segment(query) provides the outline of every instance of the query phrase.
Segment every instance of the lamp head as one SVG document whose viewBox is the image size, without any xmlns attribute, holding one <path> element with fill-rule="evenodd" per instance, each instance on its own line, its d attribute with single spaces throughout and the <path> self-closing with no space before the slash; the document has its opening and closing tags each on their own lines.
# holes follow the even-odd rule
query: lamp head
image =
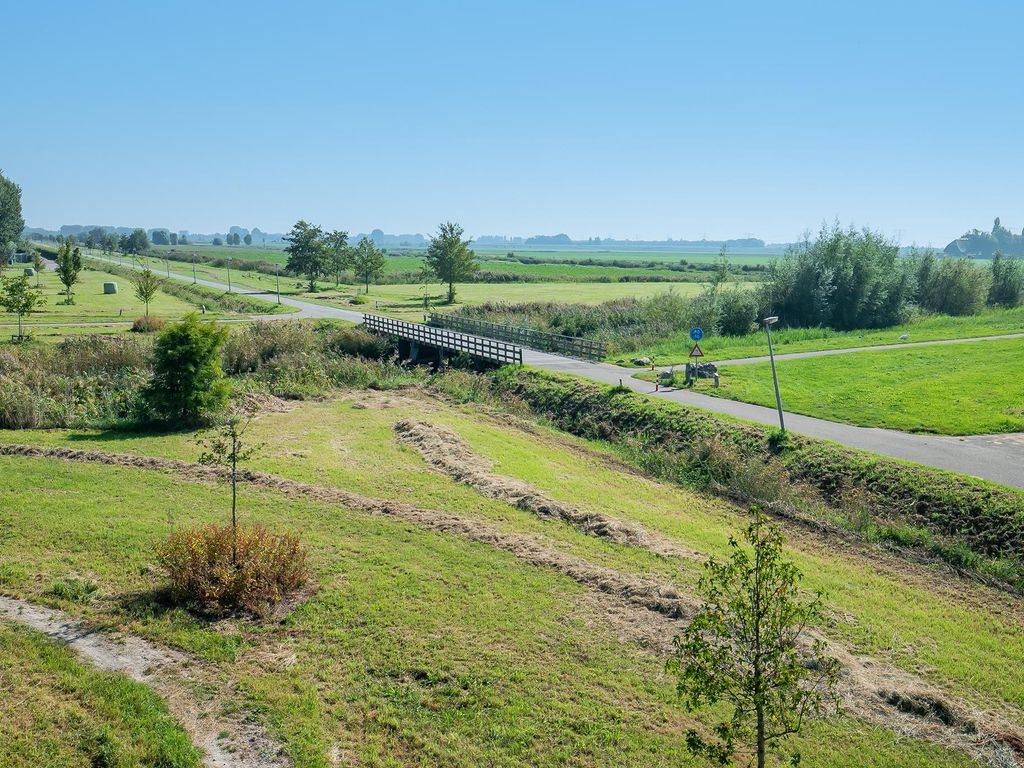
<svg viewBox="0 0 1024 768">
<path fill-rule="evenodd" d="M 775 325 L 779 320 L 778 316 L 769 316 L 771 317 L 764 318 L 763 322 L 765 326 Z"/>
</svg>

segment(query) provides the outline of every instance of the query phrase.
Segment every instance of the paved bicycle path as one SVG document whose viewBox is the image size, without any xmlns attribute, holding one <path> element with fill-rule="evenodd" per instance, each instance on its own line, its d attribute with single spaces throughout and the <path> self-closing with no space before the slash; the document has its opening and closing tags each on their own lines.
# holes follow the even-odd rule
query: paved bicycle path
<svg viewBox="0 0 1024 768">
<path fill-rule="evenodd" d="M 794 432 L 839 443 L 850 447 L 968 475 L 1024 489 L 1024 434 L 992 435 L 954 437 L 913 434 L 883 429 L 861 427 L 785 412 L 787 427 Z M 773 409 L 736 401 L 711 397 L 687 390 L 669 389 L 655 392 L 655 384 L 632 378 L 636 370 L 607 363 L 588 362 L 532 350 L 524 349 L 524 363 L 553 372 L 565 373 L 606 384 L 623 384 L 633 390 L 651 397 L 667 400 L 767 425 L 777 424 L 777 412 Z M 327 306 L 282 296 L 281 302 L 300 311 L 286 315 L 266 315 L 266 319 L 311 318 L 336 318 L 362 323 L 363 312 Z M 197 280 L 199 284 L 226 291 L 227 285 L 207 280 Z M 249 294 L 269 301 L 278 301 L 275 293 L 253 293 Z M 171 272 L 171 278 L 192 282 L 193 277 Z M 810 356 L 814 353 L 793 353 Z"/>
</svg>

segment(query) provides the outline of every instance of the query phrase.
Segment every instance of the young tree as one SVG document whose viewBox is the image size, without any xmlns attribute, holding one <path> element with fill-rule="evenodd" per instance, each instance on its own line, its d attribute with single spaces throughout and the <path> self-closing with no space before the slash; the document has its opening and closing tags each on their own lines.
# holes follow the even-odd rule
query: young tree
<svg viewBox="0 0 1024 768">
<path fill-rule="evenodd" d="M 40 250 L 34 249 L 32 251 L 32 261 L 36 274 L 36 287 L 39 288 L 40 275 L 46 268 L 46 262 L 39 251 Z"/>
<path fill-rule="evenodd" d="M 119 240 L 116 234 L 112 233 L 107 233 L 103 239 L 102 244 L 103 253 L 110 254 L 119 248 Z"/>
<path fill-rule="evenodd" d="M 426 263 L 440 282 L 448 284 L 448 304 L 454 303 L 455 298 L 454 283 L 471 278 L 480 269 L 475 253 L 468 248 L 469 240 L 462 241 L 463 228 L 451 221 L 440 225 L 438 234 L 431 237 L 426 256 Z"/>
<path fill-rule="evenodd" d="M 243 240 L 246 246 L 250 246 L 252 243 L 252 236 L 249 232 L 244 236 Z"/>
<path fill-rule="evenodd" d="M 73 247 L 71 242 L 66 240 L 58 248 L 56 259 L 56 273 L 60 281 L 65 288 L 66 298 L 63 303 L 67 305 L 74 305 L 73 285 L 77 283 L 82 266 L 81 254 L 79 247 Z"/>
<path fill-rule="evenodd" d="M 294 273 L 306 275 L 309 282 L 309 291 L 316 291 L 316 280 L 324 274 L 327 263 L 327 251 L 323 239 L 323 233 L 320 227 L 301 220 L 293 226 L 289 234 L 284 239 L 291 244 L 284 249 L 288 254 L 287 269 Z"/>
<path fill-rule="evenodd" d="M 154 347 L 153 376 L 143 393 L 145 401 L 157 419 L 171 423 L 194 424 L 222 411 L 227 401 L 229 390 L 220 361 L 220 348 L 227 335 L 227 330 L 212 323 L 201 322 L 195 313 L 190 313 L 182 321 L 172 324 L 161 332 Z"/>
<path fill-rule="evenodd" d="M 136 297 L 145 304 L 145 316 L 148 317 L 149 313 L 149 305 L 151 301 L 155 296 L 162 282 L 148 267 L 144 269 L 133 273 L 130 277 L 134 287 L 134 292 Z"/>
<path fill-rule="evenodd" d="M 363 238 L 359 243 L 352 256 L 352 268 L 357 278 L 364 282 L 367 294 L 371 281 L 378 278 L 383 274 L 385 265 L 385 256 L 369 239 Z"/>
<path fill-rule="evenodd" d="M 340 285 L 341 277 L 345 270 L 352 268 L 352 261 L 353 255 L 352 250 L 348 244 L 348 232 L 335 230 L 324 235 L 324 240 L 328 255 L 326 267 L 330 274 L 334 275 L 336 282 L 336 287 Z"/>
<path fill-rule="evenodd" d="M 782 556 L 783 538 L 778 526 L 770 525 L 759 509 L 754 508 L 754 519 L 743 533 L 743 543 L 730 539 L 731 554 L 727 562 L 708 560 L 698 586 L 705 602 L 682 635 L 674 639 L 675 650 L 668 668 L 678 676 L 678 691 L 689 709 L 726 702 L 732 709 L 731 717 L 714 728 L 717 738 L 708 740 L 691 729 L 686 740 L 690 751 L 727 765 L 745 741 L 752 744 L 758 768 L 764 768 L 767 751 L 785 736 L 799 732 L 805 718 L 837 708 L 838 661 L 826 655 L 823 641 L 807 639 L 809 627 L 821 619 L 821 594 L 810 600 L 801 599 L 798 588 L 802 573 Z"/>
<path fill-rule="evenodd" d="M 256 414 L 255 408 L 245 404 L 231 409 L 222 423 L 198 441 L 204 449 L 198 462 L 205 465 L 223 467 L 227 469 L 231 487 L 232 564 L 237 563 L 237 487 L 238 465 L 250 458 L 257 447 L 242 441 L 246 432 Z"/>
<path fill-rule="evenodd" d="M 21 236 L 25 226 L 24 220 L 22 216 L 21 191 L 20 186 L 4 176 L 0 169 L 0 247 L 17 241 Z"/>
<path fill-rule="evenodd" d="M 19 339 L 23 337 L 22 318 L 46 302 L 40 290 L 30 288 L 28 276 L 23 275 L 19 277 L 0 279 L 0 305 L 8 312 L 16 314 L 18 318 L 18 335 Z"/>
</svg>

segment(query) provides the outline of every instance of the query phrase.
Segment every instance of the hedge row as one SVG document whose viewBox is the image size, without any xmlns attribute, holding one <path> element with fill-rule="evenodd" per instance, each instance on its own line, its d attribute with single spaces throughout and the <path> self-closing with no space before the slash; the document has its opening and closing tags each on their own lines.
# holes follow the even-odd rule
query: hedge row
<svg viewBox="0 0 1024 768">
<path fill-rule="evenodd" d="M 824 441 L 793 435 L 780 444 L 775 430 L 722 417 L 685 406 L 653 400 L 634 393 L 543 372 L 508 367 L 497 372 L 493 381 L 500 392 L 518 397 L 561 428 L 579 436 L 621 443 L 630 439 L 668 451 L 692 452 L 715 441 L 742 461 L 763 461 L 773 457 L 781 461 L 792 479 L 817 489 L 826 500 L 837 500 L 845 492 L 856 490 L 868 500 L 874 515 L 926 529 L 933 533 L 963 542 L 975 552 L 987 557 L 1024 561 L 1024 493 L 964 476 L 853 450 Z"/>
</svg>

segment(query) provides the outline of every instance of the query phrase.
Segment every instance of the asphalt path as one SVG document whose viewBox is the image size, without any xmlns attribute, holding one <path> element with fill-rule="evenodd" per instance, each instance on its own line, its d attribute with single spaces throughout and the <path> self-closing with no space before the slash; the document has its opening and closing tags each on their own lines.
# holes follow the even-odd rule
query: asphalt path
<svg viewBox="0 0 1024 768">
<path fill-rule="evenodd" d="M 856 426 L 785 412 L 786 426 L 790 431 L 882 455 L 969 475 L 1014 487 L 1024 489 L 1024 433 L 959 437 L 935 436 Z M 607 363 L 588 362 L 537 351 L 524 349 L 524 363 L 545 370 L 572 375 L 606 384 L 622 384 L 635 391 L 657 399 L 666 400 L 767 425 L 778 424 L 777 410 L 742 402 L 711 397 L 685 389 L 656 389 L 655 384 L 632 378 L 636 370 Z M 291 314 L 255 316 L 275 320 L 295 318 L 338 318 L 361 324 L 363 312 L 327 306 L 282 296 L 280 302 L 299 310 Z M 776 356 L 776 359 L 819 356 L 857 351 L 903 348 L 911 344 L 901 344 L 846 350 L 832 350 Z M 226 291 L 227 285 L 207 280 L 197 280 L 199 284 Z M 246 293 L 270 301 L 278 301 L 275 293 Z M 171 278 L 191 282 L 194 278 L 172 272 Z M 752 358 L 729 363 L 757 362 L 763 359 Z M 916 344 L 958 343 L 962 340 L 943 342 L 920 342 Z M 985 338 L 1014 338 L 1024 334 L 1011 335 Z"/>
</svg>

